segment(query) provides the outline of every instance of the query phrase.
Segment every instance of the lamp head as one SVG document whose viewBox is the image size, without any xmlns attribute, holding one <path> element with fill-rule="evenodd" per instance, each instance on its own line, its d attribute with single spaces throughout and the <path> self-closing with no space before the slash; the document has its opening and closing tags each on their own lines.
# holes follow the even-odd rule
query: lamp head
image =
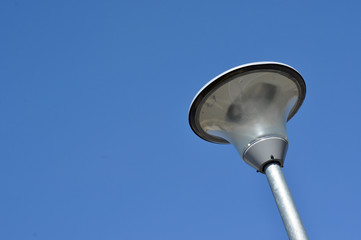
<svg viewBox="0 0 361 240">
<path fill-rule="evenodd" d="M 286 122 L 291 119 L 301 106 L 306 94 L 306 87 L 302 76 L 293 68 L 284 64 L 273 62 L 257 62 L 236 67 L 225 72 L 215 78 L 203 87 L 193 100 L 189 112 L 189 122 L 192 129 L 197 135 L 205 140 L 216 143 L 230 143 L 235 146 L 244 160 L 259 171 L 263 173 L 263 168 L 268 162 L 277 161 L 282 166 L 287 151 L 288 141 L 286 130 Z"/>
</svg>

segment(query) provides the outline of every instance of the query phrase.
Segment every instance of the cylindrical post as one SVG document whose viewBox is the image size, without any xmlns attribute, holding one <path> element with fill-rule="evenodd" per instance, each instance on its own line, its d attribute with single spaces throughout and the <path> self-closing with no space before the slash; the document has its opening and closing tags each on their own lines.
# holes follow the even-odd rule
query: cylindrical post
<svg viewBox="0 0 361 240">
<path fill-rule="evenodd" d="M 276 202 L 281 216 L 289 238 L 291 240 L 309 240 L 305 230 L 300 217 L 297 210 L 289 189 L 283 174 L 281 168 L 278 163 L 271 163 L 265 166 L 265 171 L 266 175 Z"/>
</svg>

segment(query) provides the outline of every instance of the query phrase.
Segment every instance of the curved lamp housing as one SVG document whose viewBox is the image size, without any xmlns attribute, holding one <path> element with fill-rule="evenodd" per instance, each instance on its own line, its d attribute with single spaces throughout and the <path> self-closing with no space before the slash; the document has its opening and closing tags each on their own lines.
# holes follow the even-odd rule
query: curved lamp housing
<svg viewBox="0 0 361 240">
<path fill-rule="evenodd" d="M 306 91 L 305 83 L 301 75 L 293 68 L 285 64 L 273 62 L 257 62 L 236 67 L 225 72 L 213 79 L 201 89 L 192 102 L 189 113 L 189 122 L 192 129 L 197 135 L 205 140 L 216 143 L 232 143 L 237 149 L 244 160 L 259 171 L 264 173 L 264 167 L 268 162 L 277 161 L 282 166 L 287 151 L 288 143 L 286 128 L 286 122 L 291 119 L 300 107 L 305 97 Z"/>
</svg>

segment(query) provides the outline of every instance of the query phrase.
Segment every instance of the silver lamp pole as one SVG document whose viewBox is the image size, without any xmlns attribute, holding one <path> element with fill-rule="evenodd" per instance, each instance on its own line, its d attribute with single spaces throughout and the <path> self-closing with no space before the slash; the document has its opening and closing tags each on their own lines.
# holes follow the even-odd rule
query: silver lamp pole
<svg viewBox="0 0 361 240">
<path fill-rule="evenodd" d="M 281 169 L 278 163 L 270 163 L 265 166 L 265 172 L 281 216 L 288 235 L 290 240 L 307 240 L 308 238 L 300 217 L 283 174 Z"/>
<path fill-rule="evenodd" d="M 286 129 L 286 122 L 291 119 L 302 105 L 306 92 L 306 85 L 301 75 L 293 68 L 285 64 L 273 62 L 258 62 L 244 65 L 231 69 L 218 76 L 203 87 L 193 100 L 189 112 L 189 122 L 192 129 L 197 135 L 205 140 L 216 143 L 230 143 L 236 147 L 243 160 L 259 172 L 266 174 L 268 180 L 290 240 L 308 240 L 307 235 L 300 218 L 281 169 L 283 166 L 288 146 L 288 141 Z"/>
</svg>

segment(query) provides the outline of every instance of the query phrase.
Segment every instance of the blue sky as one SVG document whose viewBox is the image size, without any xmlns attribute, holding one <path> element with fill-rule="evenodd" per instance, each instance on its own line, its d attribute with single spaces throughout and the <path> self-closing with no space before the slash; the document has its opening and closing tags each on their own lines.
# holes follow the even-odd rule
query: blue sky
<svg viewBox="0 0 361 240">
<path fill-rule="evenodd" d="M 245 164 L 232 146 L 208 143 L 197 137 L 188 126 L 188 108 L 194 96 L 202 86 L 215 76 L 235 66 L 256 61 L 278 61 L 291 65 L 303 75 L 307 85 L 307 94 L 304 104 L 287 126 L 290 144 L 284 170 L 285 175 L 310 239 L 360 239 L 361 214 L 360 107 L 361 4 L 356 1 L 87 1 L 17 1 L 3 0 L 0 4 L 0 191 L 0 239 L 8 240 L 29 239 L 59 240 L 68 239 L 138 239 L 195 239 L 288 239 L 265 176 Z"/>
</svg>

